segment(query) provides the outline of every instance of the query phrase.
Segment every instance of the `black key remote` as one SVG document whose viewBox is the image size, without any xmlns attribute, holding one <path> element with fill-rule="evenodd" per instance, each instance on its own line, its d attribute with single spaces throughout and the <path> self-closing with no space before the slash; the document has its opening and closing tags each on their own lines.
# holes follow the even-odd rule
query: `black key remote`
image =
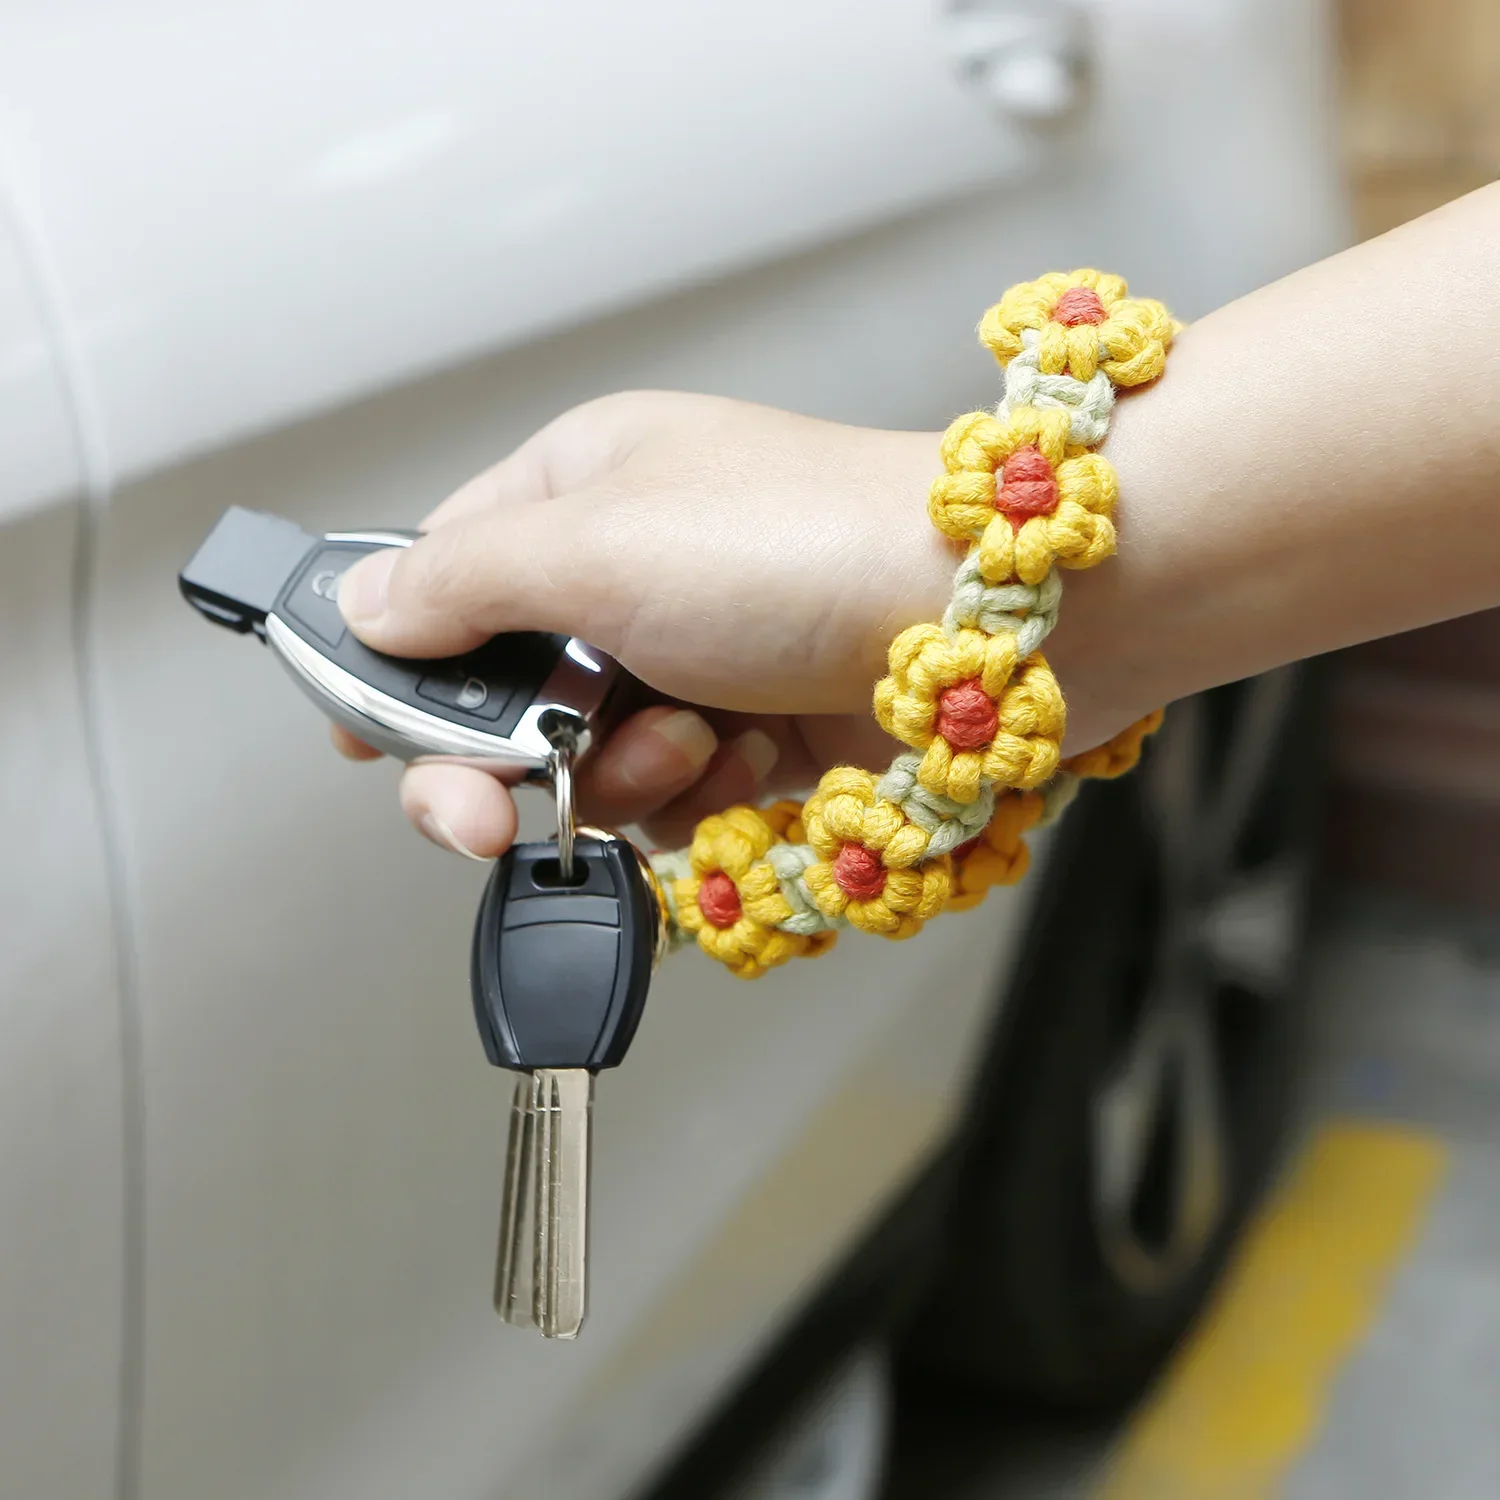
<svg viewBox="0 0 1500 1500">
<path fill-rule="evenodd" d="M 611 1068 L 621 1062 L 637 1028 L 664 938 L 660 902 L 640 854 L 627 841 L 582 829 L 575 844 L 573 881 L 564 882 L 555 843 L 519 843 L 495 864 L 479 909 L 472 947 L 471 982 L 476 1019 L 489 1062 L 514 1070 Z"/>
<path fill-rule="evenodd" d="M 576 1337 L 587 1311 L 589 1190 L 595 1074 L 622 1061 L 641 1016 L 655 963 L 665 947 L 664 912 L 653 877 L 632 845 L 595 830 L 582 830 L 574 846 L 573 879 L 565 881 L 556 845 L 528 843 L 514 846 L 493 870 L 476 924 L 472 957 L 472 987 L 476 1017 L 489 1060 L 516 1072 L 495 1274 L 494 1306 L 506 1320 L 556 1338 Z"/>
</svg>

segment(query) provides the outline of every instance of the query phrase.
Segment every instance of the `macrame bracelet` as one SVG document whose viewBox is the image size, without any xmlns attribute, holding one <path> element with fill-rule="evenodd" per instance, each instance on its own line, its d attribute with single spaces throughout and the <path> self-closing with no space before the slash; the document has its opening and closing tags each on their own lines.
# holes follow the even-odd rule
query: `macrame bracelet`
<svg viewBox="0 0 1500 1500">
<path fill-rule="evenodd" d="M 874 716 L 906 747 L 882 777 L 850 766 L 830 769 L 807 802 L 733 808 L 699 823 L 690 848 L 651 857 L 668 904 L 673 941 L 690 939 L 741 977 L 753 978 L 793 958 L 826 953 L 844 926 L 892 938 L 909 938 L 940 911 L 975 907 L 992 886 L 1017 882 L 1029 867 L 1025 833 L 1061 814 L 1082 777 L 1114 777 L 1131 769 L 1162 717 L 1159 710 L 1098 748 L 1065 761 L 1059 756 L 1065 721 L 1064 698 L 1040 648 L 1057 619 L 1062 587 L 1058 568 L 1091 568 L 1115 551 L 1116 474 L 1095 448 L 1106 435 L 1117 389 L 1156 380 L 1178 326 L 1159 302 L 1130 298 L 1120 277 L 1083 270 L 1016 285 L 984 315 L 978 335 L 1004 368 L 1004 396 L 993 412 L 972 412 L 953 421 L 940 443 L 943 472 L 930 488 L 928 515 L 942 534 L 970 544 L 941 623 L 919 624 L 901 632 L 889 650 L 889 675 L 875 687 Z"/>
</svg>

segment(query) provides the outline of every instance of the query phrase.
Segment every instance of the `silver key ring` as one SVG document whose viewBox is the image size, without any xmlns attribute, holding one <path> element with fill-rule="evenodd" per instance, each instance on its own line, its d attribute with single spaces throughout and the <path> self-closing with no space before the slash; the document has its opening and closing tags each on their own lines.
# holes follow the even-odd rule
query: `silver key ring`
<svg viewBox="0 0 1500 1500">
<path fill-rule="evenodd" d="M 573 880 L 575 869 L 574 849 L 576 826 L 573 765 L 573 752 L 570 746 L 554 746 L 549 755 L 549 769 L 556 800 L 558 859 L 562 881 L 569 884 Z"/>
</svg>

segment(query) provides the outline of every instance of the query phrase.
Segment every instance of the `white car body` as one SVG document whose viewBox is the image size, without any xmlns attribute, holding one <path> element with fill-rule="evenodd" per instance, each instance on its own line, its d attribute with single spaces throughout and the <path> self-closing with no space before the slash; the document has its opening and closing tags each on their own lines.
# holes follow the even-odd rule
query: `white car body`
<svg viewBox="0 0 1500 1500">
<path fill-rule="evenodd" d="M 614 1500 L 650 1481 L 950 1132 L 1026 915 L 1021 891 L 910 945 L 847 939 L 837 956 L 744 987 L 689 952 L 663 969 L 629 1061 L 599 1086 L 591 1317 L 580 1342 L 553 1346 L 499 1324 L 488 1306 L 508 1085 L 484 1063 L 466 994 L 469 933 L 483 872 L 415 840 L 396 810 L 392 769 L 349 768 L 267 653 L 199 622 L 176 595 L 175 572 L 224 506 L 285 513 L 312 531 L 411 523 L 448 491 L 570 403 L 625 386 L 709 389 L 859 423 L 931 427 L 998 394 L 997 371 L 971 338 L 977 315 L 1009 282 L 1057 266 L 1102 263 L 1190 317 L 1335 247 L 1346 234 L 1329 122 L 1322 8 L 1281 0 L 1119 0 L 1082 11 L 1093 78 L 1047 129 L 1016 121 L 1070 6 L 967 5 L 957 17 L 929 0 L 763 0 L 758 4 L 341 0 L 9 0 L 0 17 L 0 741 L 5 813 L 0 855 L 0 1490 L 27 1500 L 334 1500 Z M 1033 47 L 1002 80 L 991 52 Z"/>
</svg>

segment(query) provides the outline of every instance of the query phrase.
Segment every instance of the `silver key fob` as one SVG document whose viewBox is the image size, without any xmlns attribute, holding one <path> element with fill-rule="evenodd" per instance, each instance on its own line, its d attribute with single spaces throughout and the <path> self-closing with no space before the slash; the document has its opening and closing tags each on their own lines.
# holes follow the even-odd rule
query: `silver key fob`
<svg viewBox="0 0 1500 1500">
<path fill-rule="evenodd" d="M 615 715 L 626 675 L 616 662 L 585 643 L 563 635 L 524 631 L 500 635 L 465 656 L 438 660 L 400 659 L 372 651 L 348 631 L 337 604 L 338 583 L 349 566 L 370 551 L 413 543 L 416 532 L 374 531 L 311 536 L 286 519 L 234 507 L 225 512 L 178 578 L 183 595 L 207 618 L 232 630 L 260 635 L 319 709 L 363 741 L 401 761 L 438 760 L 476 765 L 510 782 L 551 779 L 556 746 L 564 742 L 574 756 L 582 756 Z"/>
</svg>

